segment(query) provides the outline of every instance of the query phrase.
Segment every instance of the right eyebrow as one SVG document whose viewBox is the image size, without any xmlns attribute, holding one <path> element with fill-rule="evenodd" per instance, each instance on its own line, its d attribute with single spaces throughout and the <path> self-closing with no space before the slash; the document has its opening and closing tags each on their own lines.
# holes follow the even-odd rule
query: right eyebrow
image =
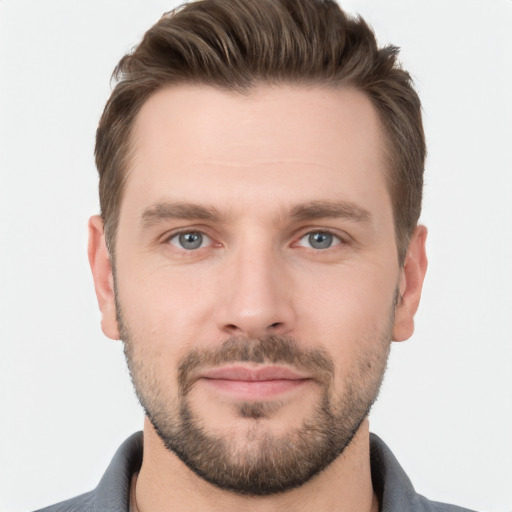
<svg viewBox="0 0 512 512">
<path fill-rule="evenodd" d="M 140 222 L 143 228 L 148 228 L 162 221 L 177 219 L 180 220 L 205 220 L 213 222 L 221 222 L 224 218 L 215 207 L 182 202 L 170 203 L 172 202 L 159 202 L 145 209 L 140 216 Z"/>
</svg>

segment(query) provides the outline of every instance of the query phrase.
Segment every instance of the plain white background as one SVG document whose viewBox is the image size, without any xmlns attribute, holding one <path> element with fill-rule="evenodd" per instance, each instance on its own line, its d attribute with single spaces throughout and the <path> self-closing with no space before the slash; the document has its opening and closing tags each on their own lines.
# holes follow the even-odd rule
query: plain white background
<svg viewBox="0 0 512 512">
<path fill-rule="evenodd" d="M 102 334 L 86 256 L 86 223 L 89 215 L 98 212 L 96 173 L 92 156 L 95 128 L 108 93 L 110 73 L 120 57 L 138 42 L 145 30 L 175 3 L 161 0 L 0 0 L 0 510 L 15 512 L 34 509 L 94 488 L 119 443 L 142 426 L 142 414 L 133 394 L 119 342 L 108 341 Z M 343 5 L 349 12 L 359 12 L 372 24 L 381 43 L 392 42 L 402 47 L 401 59 L 412 74 L 423 101 L 425 126 L 429 147 L 423 221 L 429 228 L 430 265 L 414 338 L 394 347 L 384 388 L 372 414 L 372 429 L 389 444 L 420 492 L 432 498 L 490 512 L 512 512 L 512 350 L 510 324 L 512 313 L 512 0 L 347 0 Z"/>
</svg>

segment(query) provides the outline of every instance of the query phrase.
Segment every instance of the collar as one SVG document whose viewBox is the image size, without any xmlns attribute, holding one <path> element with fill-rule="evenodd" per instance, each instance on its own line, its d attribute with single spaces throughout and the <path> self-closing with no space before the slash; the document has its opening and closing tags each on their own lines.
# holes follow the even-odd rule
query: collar
<svg viewBox="0 0 512 512">
<path fill-rule="evenodd" d="M 381 512 L 429 512 L 440 511 L 461 512 L 465 510 L 459 507 L 438 504 L 427 500 L 415 492 L 411 482 L 386 444 L 376 434 L 370 434 L 370 451 L 372 483 L 379 500 Z M 143 437 L 142 432 L 137 432 L 128 438 L 118 449 L 94 493 L 94 512 L 126 512 L 130 510 L 130 490 L 133 477 L 140 469 L 142 463 L 143 443 Z"/>
</svg>

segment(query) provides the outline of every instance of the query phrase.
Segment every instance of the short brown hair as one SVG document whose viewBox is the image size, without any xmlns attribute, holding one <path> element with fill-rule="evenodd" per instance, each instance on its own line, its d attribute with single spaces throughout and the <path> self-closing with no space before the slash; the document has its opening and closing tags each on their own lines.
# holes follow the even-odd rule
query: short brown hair
<svg viewBox="0 0 512 512">
<path fill-rule="evenodd" d="M 166 14 L 145 34 L 142 41 L 133 51 L 122 58 L 112 76 L 118 81 L 105 107 L 97 132 L 95 156 L 100 178 L 99 193 L 107 243 L 113 257 L 125 173 L 130 157 L 130 137 L 134 120 L 142 105 L 152 93 L 164 86 L 178 84 L 205 84 L 240 93 L 247 93 L 260 83 L 341 86 L 352 86 L 365 93 L 371 100 L 379 115 L 387 141 L 388 179 L 393 211 L 399 262 L 403 263 L 411 234 L 416 226 L 421 210 L 424 165 L 426 150 L 421 117 L 421 105 L 408 73 L 401 68 L 397 60 L 398 48 L 393 46 L 378 48 L 374 34 L 362 18 L 351 18 L 332 0 L 196 0 Z"/>
</svg>

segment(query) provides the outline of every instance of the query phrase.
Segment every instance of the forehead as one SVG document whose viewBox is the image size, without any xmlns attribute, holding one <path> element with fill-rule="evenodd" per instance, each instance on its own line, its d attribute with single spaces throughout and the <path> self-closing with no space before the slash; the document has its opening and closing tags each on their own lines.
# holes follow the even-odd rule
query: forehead
<svg viewBox="0 0 512 512">
<path fill-rule="evenodd" d="M 261 86 L 247 94 L 231 93 L 207 86 L 180 86 L 161 89 L 147 100 L 136 118 L 132 139 L 133 147 L 131 164 L 128 170 L 123 204 L 129 202 L 137 208 L 146 208 L 148 201 L 193 199 L 198 198 L 211 203 L 222 194 L 225 204 L 237 202 L 243 196 L 246 204 L 258 202 L 260 208 L 269 207 L 277 201 L 293 203 L 316 200 L 353 200 L 355 195 L 362 202 L 373 203 L 375 194 L 387 197 L 385 154 L 381 125 L 374 107 L 364 94 L 352 88 L 282 86 Z"/>
</svg>

